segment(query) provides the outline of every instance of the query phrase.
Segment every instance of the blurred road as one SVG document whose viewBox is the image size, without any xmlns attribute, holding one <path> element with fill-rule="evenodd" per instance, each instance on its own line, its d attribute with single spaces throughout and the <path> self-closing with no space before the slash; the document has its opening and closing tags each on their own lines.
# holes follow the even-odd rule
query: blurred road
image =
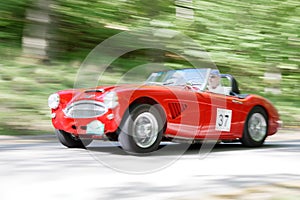
<svg viewBox="0 0 300 200">
<path fill-rule="evenodd" d="M 300 130 L 281 130 L 278 134 L 268 138 L 264 147 L 252 149 L 243 147 L 238 143 L 217 145 L 205 158 L 199 156 L 199 147 L 190 147 L 182 156 L 178 156 L 176 150 L 181 145 L 165 145 L 175 147 L 171 150 L 165 151 L 163 155 L 155 155 L 144 157 L 131 156 L 122 152 L 116 143 L 103 142 L 99 141 L 92 143 L 92 147 L 87 150 L 79 149 L 68 149 L 59 144 L 54 136 L 26 136 L 22 137 L 0 136 L 0 200 L 23 199 L 62 199 L 66 200 L 113 199 L 200 199 L 204 198 L 217 199 L 248 199 L 243 196 L 251 196 L 255 191 L 260 195 L 259 199 L 267 199 L 272 197 L 280 187 L 285 189 L 285 192 L 296 191 L 294 198 L 300 198 Z M 133 174 L 134 169 L 139 169 L 140 174 Z M 155 166 L 152 172 L 149 166 Z M 140 169 L 149 167 L 146 171 Z"/>
</svg>

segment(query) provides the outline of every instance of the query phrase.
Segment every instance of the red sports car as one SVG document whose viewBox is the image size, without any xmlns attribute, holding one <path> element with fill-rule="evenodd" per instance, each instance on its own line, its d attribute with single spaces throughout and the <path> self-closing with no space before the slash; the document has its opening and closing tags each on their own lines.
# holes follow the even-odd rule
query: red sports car
<svg viewBox="0 0 300 200">
<path fill-rule="evenodd" d="M 281 122 L 277 111 L 269 101 L 259 96 L 251 94 L 240 94 L 237 82 L 234 77 L 228 74 L 220 74 L 218 70 L 206 69 L 179 69 L 152 73 L 144 83 L 139 85 L 133 85 L 129 84 L 109 86 L 100 86 L 95 88 L 64 90 L 51 95 L 48 100 L 49 106 L 52 110 L 52 122 L 59 140 L 64 145 L 71 148 L 84 148 L 95 139 L 108 139 L 114 141 L 119 141 L 121 146 L 125 151 L 133 153 L 148 153 L 156 150 L 162 140 L 177 141 L 201 142 L 205 139 L 221 141 L 240 141 L 246 146 L 253 147 L 262 146 L 267 136 L 275 134 L 280 126 Z"/>
</svg>

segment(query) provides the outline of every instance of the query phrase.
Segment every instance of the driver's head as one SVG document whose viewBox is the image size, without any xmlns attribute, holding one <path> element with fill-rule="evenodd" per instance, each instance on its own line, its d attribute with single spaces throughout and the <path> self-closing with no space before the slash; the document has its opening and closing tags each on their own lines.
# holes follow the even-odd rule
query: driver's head
<svg viewBox="0 0 300 200">
<path fill-rule="evenodd" d="M 218 70 L 211 70 L 211 72 L 209 78 L 208 83 L 211 88 L 215 88 L 218 87 L 219 83 L 220 85 L 220 74 Z"/>
</svg>

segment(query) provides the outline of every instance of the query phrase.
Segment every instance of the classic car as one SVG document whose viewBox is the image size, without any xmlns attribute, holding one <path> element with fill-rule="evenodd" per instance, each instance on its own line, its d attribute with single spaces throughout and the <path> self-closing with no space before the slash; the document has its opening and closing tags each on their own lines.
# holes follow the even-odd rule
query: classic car
<svg viewBox="0 0 300 200">
<path fill-rule="evenodd" d="M 281 123 L 278 112 L 270 101 L 260 96 L 252 94 L 241 94 L 236 79 L 230 74 L 221 74 L 216 69 L 183 69 L 153 72 L 143 84 L 125 84 L 105 86 L 100 86 L 92 88 L 63 90 L 49 96 L 48 104 L 51 109 L 52 122 L 59 141 L 65 146 L 71 148 L 84 148 L 96 139 L 108 139 L 112 141 L 119 141 L 121 147 L 126 151 L 132 153 L 147 153 L 157 150 L 161 141 L 179 141 L 200 142 L 206 139 L 228 142 L 238 141 L 249 147 L 257 147 L 262 145 L 267 137 L 276 133 Z"/>
</svg>

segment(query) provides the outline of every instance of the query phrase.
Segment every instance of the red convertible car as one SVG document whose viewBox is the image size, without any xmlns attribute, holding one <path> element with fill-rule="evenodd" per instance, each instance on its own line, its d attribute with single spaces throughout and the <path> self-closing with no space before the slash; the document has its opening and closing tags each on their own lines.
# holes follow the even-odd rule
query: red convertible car
<svg viewBox="0 0 300 200">
<path fill-rule="evenodd" d="M 261 96 L 249 94 L 240 94 L 237 82 L 234 77 L 228 74 L 220 74 L 218 70 L 206 69 L 180 69 L 152 73 L 144 83 L 139 85 L 128 84 L 109 86 L 100 86 L 95 88 L 63 90 L 49 96 L 48 103 L 52 111 L 52 122 L 59 140 L 65 146 L 71 148 L 84 148 L 95 139 L 107 139 L 120 142 L 121 147 L 126 151 L 132 153 L 148 153 L 156 150 L 162 140 L 200 142 L 206 139 L 221 141 L 239 141 L 246 146 L 251 147 L 261 146 L 267 137 L 276 133 L 281 123 L 278 113 L 272 104 Z"/>
</svg>

